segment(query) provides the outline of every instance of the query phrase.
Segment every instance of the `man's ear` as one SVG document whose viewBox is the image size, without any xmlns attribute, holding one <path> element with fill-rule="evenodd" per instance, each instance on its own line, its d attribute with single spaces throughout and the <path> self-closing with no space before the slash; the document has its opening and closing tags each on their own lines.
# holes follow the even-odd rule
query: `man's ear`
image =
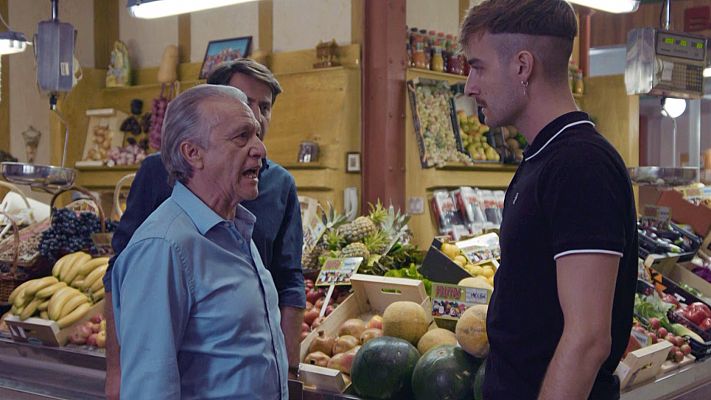
<svg viewBox="0 0 711 400">
<path fill-rule="evenodd" d="M 533 74 L 533 70 L 535 62 L 534 56 L 531 52 L 526 50 L 522 50 L 517 54 L 515 59 L 517 71 L 518 79 L 522 82 L 528 82 Z"/>
<path fill-rule="evenodd" d="M 190 164 L 192 168 L 198 170 L 203 168 L 204 164 L 204 149 L 198 145 L 192 142 L 188 141 L 184 141 L 179 145 L 179 150 L 183 158 Z"/>
</svg>

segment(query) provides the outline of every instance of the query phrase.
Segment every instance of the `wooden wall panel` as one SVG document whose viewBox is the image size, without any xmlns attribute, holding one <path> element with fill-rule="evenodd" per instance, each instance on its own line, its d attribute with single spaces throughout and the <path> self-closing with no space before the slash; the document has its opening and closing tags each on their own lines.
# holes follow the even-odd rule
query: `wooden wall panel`
<svg viewBox="0 0 711 400">
<path fill-rule="evenodd" d="M 119 0 L 94 0 L 94 50 L 95 68 L 107 68 L 110 63 L 111 52 L 115 41 L 119 39 Z M 121 0 L 121 6 L 125 6 L 125 2 Z"/>
<path fill-rule="evenodd" d="M 9 56 L 0 56 L 0 67 L 1 71 L 0 76 L 0 149 L 10 152 L 10 136 L 9 83 Z M 0 13 L 6 20 L 9 25 L 8 16 L 8 0 L 0 0 Z M 6 31 L 5 27 L 0 25 L 0 31 Z"/>
</svg>

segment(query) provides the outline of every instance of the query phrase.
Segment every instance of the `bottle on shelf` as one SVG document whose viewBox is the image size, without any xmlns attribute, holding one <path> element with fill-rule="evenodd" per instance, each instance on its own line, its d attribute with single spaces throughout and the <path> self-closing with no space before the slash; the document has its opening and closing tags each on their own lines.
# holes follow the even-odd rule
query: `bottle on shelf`
<svg viewBox="0 0 711 400">
<path fill-rule="evenodd" d="M 441 39 L 437 38 L 434 43 L 432 56 L 431 63 L 431 70 L 438 72 L 444 72 L 444 64 L 442 52 L 442 44 Z"/>
<path fill-rule="evenodd" d="M 427 35 L 427 42 L 426 55 L 428 58 L 427 62 L 428 66 L 427 70 L 428 69 L 432 69 L 432 58 L 434 51 L 434 47 L 436 39 L 436 33 L 434 30 L 430 30 Z"/>
<path fill-rule="evenodd" d="M 444 72 L 451 73 L 451 60 L 453 52 L 453 35 L 447 34 L 445 38 L 443 49 L 444 68 Z"/>
<path fill-rule="evenodd" d="M 424 69 L 428 68 L 425 51 L 424 38 L 421 33 L 417 33 L 413 32 L 413 43 L 414 43 L 412 52 L 413 66 L 416 68 Z"/>
</svg>

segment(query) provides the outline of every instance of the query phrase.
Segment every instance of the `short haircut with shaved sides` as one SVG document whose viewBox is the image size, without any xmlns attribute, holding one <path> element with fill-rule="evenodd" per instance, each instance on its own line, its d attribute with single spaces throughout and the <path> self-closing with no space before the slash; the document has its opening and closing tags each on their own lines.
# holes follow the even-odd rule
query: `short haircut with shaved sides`
<svg viewBox="0 0 711 400">
<path fill-rule="evenodd" d="M 543 77 L 550 81 L 567 80 L 568 61 L 572 52 L 573 42 L 578 32 L 575 12 L 570 4 L 563 0 L 487 0 L 469 10 L 461 26 L 460 37 L 460 45 L 463 50 L 472 36 L 480 37 L 486 33 L 499 37 L 500 57 L 507 58 L 522 50 L 529 50 L 543 67 Z"/>
</svg>

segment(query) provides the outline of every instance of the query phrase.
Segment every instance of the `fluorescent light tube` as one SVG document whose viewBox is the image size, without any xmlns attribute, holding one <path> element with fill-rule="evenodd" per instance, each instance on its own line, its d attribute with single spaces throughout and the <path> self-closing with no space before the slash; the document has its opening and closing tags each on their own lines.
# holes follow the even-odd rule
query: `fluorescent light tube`
<svg viewBox="0 0 711 400">
<path fill-rule="evenodd" d="M 639 8 L 640 0 L 569 0 L 570 3 L 612 13 L 630 13 L 635 11 Z"/>
<path fill-rule="evenodd" d="M 151 19 L 199 11 L 226 6 L 252 1 L 254 0 L 128 0 L 129 13 L 136 18 Z"/>
</svg>

